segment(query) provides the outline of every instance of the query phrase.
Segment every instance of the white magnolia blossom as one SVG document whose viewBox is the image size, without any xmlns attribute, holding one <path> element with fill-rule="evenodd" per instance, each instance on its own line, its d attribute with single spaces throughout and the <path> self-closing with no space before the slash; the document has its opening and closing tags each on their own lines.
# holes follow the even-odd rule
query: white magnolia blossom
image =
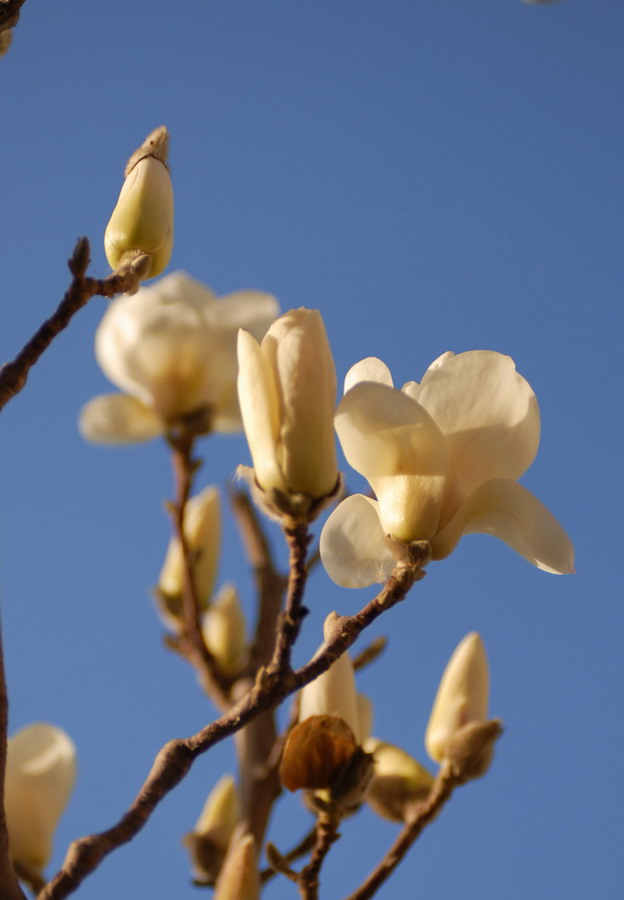
<svg viewBox="0 0 624 900">
<path fill-rule="evenodd" d="M 107 377 L 125 393 L 95 396 L 82 410 L 79 427 L 86 438 L 96 443 L 121 443 L 148 440 L 163 434 L 183 421 L 197 419 L 199 431 L 235 432 L 242 428 L 236 389 L 237 374 L 236 339 L 239 328 L 243 327 L 260 340 L 279 311 L 277 300 L 267 293 L 251 290 L 238 291 L 219 298 L 208 288 L 182 272 L 175 272 L 130 296 L 122 296 L 111 302 L 96 333 L 95 350 L 97 360 Z"/>
<path fill-rule="evenodd" d="M 529 384 L 516 370 L 512 358 L 493 351 L 472 351 L 456 355 L 448 352 L 431 364 L 420 384 L 410 381 L 400 390 L 394 388 L 388 366 L 373 357 L 356 364 L 347 375 L 345 393 L 335 416 L 336 428 L 348 463 L 368 480 L 377 499 L 356 494 L 343 501 L 326 522 L 320 545 L 322 560 L 331 578 L 341 586 L 358 587 L 385 581 L 397 563 L 386 536 L 402 542 L 430 541 L 433 560 L 449 556 L 463 535 L 476 532 L 497 536 L 538 568 L 555 573 L 573 572 L 573 548 L 568 536 L 544 505 L 516 481 L 532 463 L 539 445 L 540 419 L 536 398 Z"/>
<path fill-rule="evenodd" d="M 441 679 L 425 734 L 425 746 L 431 758 L 440 763 L 444 759 L 451 740 L 461 728 L 471 723 L 486 721 L 488 716 L 489 674 L 486 652 L 480 636 L 475 632 L 470 632 L 459 644 L 452 655 L 445 669 Z"/>
<path fill-rule="evenodd" d="M 330 715 L 340 717 L 351 729 L 357 743 L 361 744 L 370 732 L 372 721 L 372 707 L 367 697 L 357 693 L 353 666 L 349 653 L 344 653 L 322 674 L 303 688 L 299 695 L 299 723 L 312 716 Z M 333 611 L 327 617 L 324 624 L 324 636 L 327 641 L 333 633 L 338 617 Z M 324 648 L 322 644 L 319 651 Z"/>
<path fill-rule="evenodd" d="M 8 740 L 5 787 L 5 805 L 11 860 L 25 872 L 40 876 L 50 859 L 54 832 L 72 794 L 76 776 L 76 749 L 68 735 L 59 728 L 43 723 L 35 723 L 20 730 Z"/>
<path fill-rule="evenodd" d="M 336 379 L 334 363 L 321 315 L 318 311 L 301 308 L 286 313 L 273 323 L 261 344 L 247 331 L 240 331 L 238 346 L 239 367 L 238 390 L 245 431 L 253 460 L 256 481 L 265 492 L 277 491 L 284 495 L 298 494 L 311 499 L 325 498 L 334 491 L 338 478 L 333 421 L 336 399 Z"/>
</svg>

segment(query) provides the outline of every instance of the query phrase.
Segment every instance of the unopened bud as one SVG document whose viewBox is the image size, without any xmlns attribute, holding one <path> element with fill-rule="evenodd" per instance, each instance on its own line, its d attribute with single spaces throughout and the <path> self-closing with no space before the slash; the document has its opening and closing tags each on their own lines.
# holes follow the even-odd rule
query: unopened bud
<svg viewBox="0 0 624 900">
<path fill-rule="evenodd" d="M 364 749 L 374 756 L 374 774 L 366 795 L 366 801 L 381 817 L 397 822 L 405 821 L 406 816 L 415 803 L 424 799 L 429 793 L 434 781 L 433 775 L 410 755 L 397 746 L 370 737 L 364 744 Z"/>
<path fill-rule="evenodd" d="M 493 757 L 495 742 L 502 732 L 502 724 L 500 720 L 495 719 L 490 721 L 480 722 L 473 722 L 466 725 L 453 735 L 447 746 L 446 759 L 450 764 L 453 775 L 462 783 L 483 776 L 489 768 Z"/>
<path fill-rule="evenodd" d="M 345 721 L 336 716 L 324 715 L 314 715 L 299 723 L 291 730 L 284 747 L 279 773 L 283 785 L 290 791 L 301 789 L 330 789 L 337 784 L 349 765 L 357 749 L 357 743 L 352 731 Z"/>
<path fill-rule="evenodd" d="M 254 837 L 250 833 L 239 837 L 233 838 L 217 882 L 213 900 L 259 900 L 260 894 L 260 886 L 257 865 L 257 857 Z"/>
<path fill-rule="evenodd" d="M 116 206 L 113 212 L 105 233 L 105 249 L 108 262 L 114 270 L 125 264 L 130 264 L 139 256 L 146 254 L 150 257 L 151 265 L 141 265 L 140 278 L 154 277 L 162 272 L 168 264 L 173 247 L 173 193 L 167 161 L 169 135 L 164 125 L 150 134 L 129 160 L 125 170 L 126 177 Z"/>
<path fill-rule="evenodd" d="M 227 584 L 222 587 L 213 603 L 203 617 L 202 632 L 206 646 L 215 659 L 221 673 L 228 677 L 236 675 L 242 668 L 246 660 L 246 620 L 234 585 Z"/>
<path fill-rule="evenodd" d="M 221 869 L 229 844 L 240 817 L 240 805 L 234 779 L 230 774 L 222 777 L 209 795 L 199 818 L 192 833 L 185 835 L 183 842 L 189 851 L 194 876 L 197 882 L 208 885 L 214 884 Z"/>
</svg>

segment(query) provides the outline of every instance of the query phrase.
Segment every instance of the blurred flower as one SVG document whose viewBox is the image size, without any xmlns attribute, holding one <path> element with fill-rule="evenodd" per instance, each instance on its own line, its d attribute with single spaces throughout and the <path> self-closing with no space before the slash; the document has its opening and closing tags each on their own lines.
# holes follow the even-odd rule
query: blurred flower
<svg viewBox="0 0 624 900">
<path fill-rule="evenodd" d="M 202 618 L 202 632 L 206 646 L 215 659 L 220 672 L 227 677 L 232 677 L 240 672 L 247 659 L 246 623 L 235 586 L 231 584 L 227 584 L 222 587 L 214 601 Z"/>
<path fill-rule="evenodd" d="M 224 775 L 215 786 L 208 797 L 193 832 L 185 836 L 183 842 L 188 848 L 196 880 L 203 884 L 214 884 L 221 868 L 231 839 L 240 817 L 240 804 L 234 778 L 230 775 Z"/>
<path fill-rule="evenodd" d="M 279 772 L 281 782 L 291 792 L 301 789 L 330 789 L 336 785 L 349 766 L 357 750 L 358 746 L 352 730 L 343 719 L 335 715 L 312 715 L 297 723 L 290 732 L 284 746 Z"/>
<path fill-rule="evenodd" d="M 321 315 L 318 311 L 301 308 L 286 313 L 273 323 L 261 344 L 247 331 L 240 331 L 238 343 L 239 374 L 238 391 L 245 431 L 254 464 L 255 480 L 277 512 L 306 513 L 314 503 L 331 495 L 336 489 L 338 478 L 333 422 L 336 397 L 336 378 L 334 364 Z"/>
<path fill-rule="evenodd" d="M 487 657 L 482 640 L 476 632 L 470 632 L 459 644 L 452 655 L 445 669 L 440 682 L 426 731 L 425 744 L 430 757 L 439 763 L 449 756 L 454 740 L 465 727 L 475 723 L 487 723 L 489 687 L 489 678 Z"/>
<path fill-rule="evenodd" d="M 379 359 L 369 358 L 355 365 L 347 375 L 344 397 L 336 412 L 336 427 L 345 455 L 353 468 L 367 478 L 378 499 L 355 494 L 343 501 L 330 517 L 321 536 L 321 558 L 331 578 L 342 586 L 357 587 L 385 581 L 397 563 L 387 536 L 404 543 L 430 541 L 433 559 L 441 559 L 450 554 L 464 534 L 479 532 L 497 536 L 534 565 L 549 572 L 566 573 L 573 572 L 573 549 L 567 534 L 540 501 L 516 482 L 536 456 L 540 433 L 540 416 L 535 395 L 510 358 L 494 351 L 473 351 L 459 354 L 445 353 L 430 366 L 420 384 L 410 381 L 400 390 L 394 388 L 389 370 Z"/>
<path fill-rule="evenodd" d="M 209 486 L 187 501 L 184 516 L 184 533 L 188 548 L 194 559 L 193 570 L 195 590 L 200 609 L 206 609 L 211 601 L 218 569 L 220 545 L 220 503 L 218 487 Z M 180 631 L 183 618 L 184 577 L 185 565 L 181 542 L 174 536 L 170 541 L 156 591 L 159 610 L 167 625 L 174 631 Z"/>
<path fill-rule="evenodd" d="M 237 366 L 236 355 L 236 334 L 242 325 L 260 339 L 279 311 L 276 299 L 269 294 L 248 290 L 236 292 L 218 299 L 212 291 L 182 272 L 175 272 L 148 287 L 141 288 L 133 297 L 123 296 L 111 302 L 97 331 L 95 345 L 96 358 L 107 377 L 127 393 L 101 395 L 90 401 L 81 411 L 80 430 L 88 440 L 100 443 L 118 443 L 148 440 L 181 427 L 192 429 L 196 433 L 239 431 L 242 427 L 236 391 Z"/>
<path fill-rule="evenodd" d="M 400 747 L 372 738 L 367 738 L 364 743 L 364 750 L 374 756 L 374 774 L 366 794 L 366 801 L 381 817 L 398 822 L 403 821 L 413 804 L 427 797 L 433 784 L 434 779 L 431 773 Z"/>
<path fill-rule="evenodd" d="M 20 730 L 8 740 L 5 787 L 5 807 L 12 863 L 23 873 L 40 876 L 51 857 L 54 832 L 71 796 L 76 778 L 76 752 L 74 744 L 65 732 L 49 724 L 35 723 Z"/>
<path fill-rule="evenodd" d="M 161 126 L 150 134 L 129 160 L 125 170 L 125 180 L 116 206 L 112 214 L 105 233 L 105 250 L 108 261 L 112 268 L 116 269 L 144 254 L 150 255 L 151 263 L 144 277 L 155 277 L 163 272 L 170 260 L 173 243 L 173 192 L 167 162 L 169 136 L 165 126 Z"/>
<path fill-rule="evenodd" d="M 227 855 L 216 884 L 213 900 L 260 900 L 260 886 L 257 865 L 257 858 L 255 842 L 252 834 L 246 834 L 232 839 Z"/>
</svg>

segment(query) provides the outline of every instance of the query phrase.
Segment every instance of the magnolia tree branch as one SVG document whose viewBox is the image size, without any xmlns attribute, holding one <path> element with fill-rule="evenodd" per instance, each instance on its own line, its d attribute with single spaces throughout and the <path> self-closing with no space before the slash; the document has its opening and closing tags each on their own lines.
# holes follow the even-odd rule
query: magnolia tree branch
<svg viewBox="0 0 624 900">
<path fill-rule="evenodd" d="M 301 623 L 307 612 L 302 603 L 308 574 L 306 563 L 307 550 L 311 539 L 308 533 L 307 523 L 288 521 L 284 525 L 284 532 L 289 548 L 289 580 L 285 608 L 279 617 L 277 634 L 274 651 L 267 673 L 270 677 L 288 671 L 291 667 L 291 651 L 299 633 Z"/>
<path fill-rule="evenodd" d="M 19 18 L 21 8 L 26 0 L 0 0 L 0 33 L 14 27 L 17 23 Z"/>
<path fill-rule="evenodd" d="M 25 386 L 31 367 L 36 363 L 58 334 L 65 329 L 75 314 L 96 294 L 110 299 L 117 294 L 127 292 L 131 293 L 137 291 L 145 263 L 149 261 L 149 257 L 143 255 L 134 260 L 132 264 L 112 273 L 104 279 L 96 279 L 85 276 L 90 260 L 90 246 L 87 237 L 79 238 L 68 264 L 73 280 L 54 314 L 44 322 L 15 358 L 0 368 L 0 410 Z"/>
<path fill-rule="evenodd" d="M 163 798 L 181 782 L 197 758 L 219 742 L 235 733 L 263 713 L 276 707 L 288 696 L 318 677 L 350 647 L 364 630 L 383 613 L 404 599 L 413 584 L 424 575 L 423 568 L 430 558 L 428 544 L 410 567 L 398 566 L 379 594 L 354 616 L 339 618 L 332 634 L 312 660 L 299 669 L 272 679 L 259 676 L 255 685 L 229 712 L 189 738 L 170 741 L 159 753 L 145 782 L 130 808 L 114 826 L 104 832 L 79 839 L 70 845 L 63 867 L 38 895 L 38 900 L 61 900 L 74 892 L 88 875 L 114 850 L 133 839 L 145 825 Z"/>
</svg>

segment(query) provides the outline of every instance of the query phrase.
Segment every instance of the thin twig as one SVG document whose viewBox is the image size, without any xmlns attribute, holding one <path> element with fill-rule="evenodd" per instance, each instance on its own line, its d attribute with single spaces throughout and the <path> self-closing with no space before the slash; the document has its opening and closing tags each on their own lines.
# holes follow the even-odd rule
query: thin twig
<svg viewBox="0 0 624 900">
<path fill-rule="evenodd" d="M 170 741 L 159 753 L 149 775 L 129 809 L 116 824 L 104 832 L 78 839 L 70 845 L 63 867 L 38 895 L 38 900 L 61 900 L 74 892 L 88 875 L 113 851 L 134 838 L 145 825 L 160 802 L 187 774 L 196 758 L 224 739 L 242 728 L 263 712 L 275 708 L 288 696 L 326 671 L 354 642 L 365 628 L 404 598 L 412 586 L 423 574 L 422 569 L 429 557 L 424 553 L 419 563 L 410 568 L 399 566 L 376 597 L 353 617 L 344 617 L 320 652 L 299 670 L 254 686 L 228 713 L 187 739 Z"/>
<path fill-rule="evenodd" d="M 0 33 L 13 27 L 17 24 L 19 17 L 21 8 L 26 0 L 0 0 Z"/>
<path fill-rule="evenodd" d="M 301 623 L 307 612 L 302 603 L 308 573 L 306 565 L 306 556 L 310 540 L 307 523 L 294 521 L 286 523 L 283 530 L 289 547 L 289 580 L 285 607 L 278 620 L 278 628 L 273 655 L 267 671 L 271 677 L 290 670 L 291 666 L 291 651 L 300 631 Z"/>
<path fill-rule="evenodd" d="M 388 642 L 386 636 L 377 636 L 372 642 L 353 658 L 352 663 L 355 671 L 361 670 L 369 665 L 378 658 L 381 653 L 385 650 Z"/>
<path fill-rule="evenodd" d="M 316 824 L 302 839 L 299 843 L 286 854 L 282 857 L 289 863 L 295 861 L 313 849 L 316 843 L 317 835 Z M 262 885 L 270 880 L 277 874 L 275 869 L 268 867 L 260 872 L 260 879 Z"/>
<path fill-rule="evenodd" d="M 319 812 L 316 829 L 316 838 L 310 861 L 299 874 L 298 881 L 302 900 L 318 900 L 319 893 L 319 876 L 322 865 L 331 847 L 340 836 L 338 829 L 340 817 L 336 809 Z"/>
<path fill-rule="evenodd" d="M 134 261 L 133 266 L 114 272 L 105 279 L 96 279 L 85 276 L 90 260 L 90 249 L 88 239 L 84 237 L 79 239 L 68 263 L 73 279 L 63 299 L 52 316 L 45 321 L 14 359 L 0 368 L 0 410 L 24 387 L 30 370 L 60 332 L 65 329 L 75 314 L 95 295 L 110 298 L 117 294 L 136 290 L 138 286 L 137 264 L 144 260 L 143 256 Z"/>
</svg>

